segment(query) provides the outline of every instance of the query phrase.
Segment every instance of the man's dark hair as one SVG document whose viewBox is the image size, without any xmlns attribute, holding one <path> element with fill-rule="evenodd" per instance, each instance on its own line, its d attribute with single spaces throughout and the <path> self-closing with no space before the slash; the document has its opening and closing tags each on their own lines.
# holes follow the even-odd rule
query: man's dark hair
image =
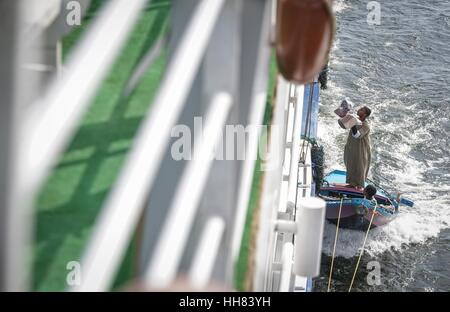
<svg viewBox="0 0 450 312">
<path fill-rule="evenodd" d="M 366 114 L 368 118 L 371 114 L 371 109 L 369 107 L 365 106 L 364 105 L 364 109 L 366 113 Z"/>
<path fill-rule="evenodd" d="M 368 198 L 368 199 L 372 199 L 375 194 L 376 194 L 377 190 L 375 186 L 370 184 L 365 187 L 364 192 Z"/>
</svg>

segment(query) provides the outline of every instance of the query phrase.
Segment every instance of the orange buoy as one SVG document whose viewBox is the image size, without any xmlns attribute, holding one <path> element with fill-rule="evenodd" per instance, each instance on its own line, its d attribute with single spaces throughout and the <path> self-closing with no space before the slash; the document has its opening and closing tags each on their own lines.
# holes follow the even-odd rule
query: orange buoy
<svg viewBox="0 0 450 312">
<path fill-rule="evenodd" d="M 279 70 L 286 80 L 299 84 L 303 84 L 314 80 L 326 63 L 334 35 L 335 29 L 335 22 L 330 0 L 278 0 L 277 11 L 276 42 L 276 53 Z"/>
</svg>

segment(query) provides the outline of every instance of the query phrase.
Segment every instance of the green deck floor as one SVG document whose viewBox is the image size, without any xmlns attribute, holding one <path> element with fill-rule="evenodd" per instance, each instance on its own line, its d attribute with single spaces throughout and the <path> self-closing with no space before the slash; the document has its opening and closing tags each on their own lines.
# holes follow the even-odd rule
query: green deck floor
<svg viewBox="0 0 450 312">
<path fill-rule="evenodd" d="M 119 58 L 98 92 L 75 137 L 52 173 L 38 198 L 36 210 L 37 216 L 35 233 L 33 281 L 33 289 L 39 291 L 58 291 L 66 289 L 67 262 L 78 261 L 89 237 L 95 220 L 107 194 L 115 179 L 140 123 L 148 109 L 160 81 L 165 64 L 166 52 L 162 55 L 147 73 L 134 93 L 126 99 L 121 96 L 122 91 L 134 68 L 142 55 L 166 29 L 168 15 L 170 7 L 167 1 L 155 1 L 142 15 Z M 102 1 L 94 1 L 93 6 L 82 26 L 71 33 L 63 42 L 65 54 L 76 43 L 100 5 Z M 132 243 L 117 278 L 116 286 L 132 274 Z"/>
</svg>

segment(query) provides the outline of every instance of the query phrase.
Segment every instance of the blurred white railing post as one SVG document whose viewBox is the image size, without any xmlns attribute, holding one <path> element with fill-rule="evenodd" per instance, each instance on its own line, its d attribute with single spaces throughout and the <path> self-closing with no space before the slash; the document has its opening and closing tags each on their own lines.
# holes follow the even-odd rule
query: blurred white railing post
<svg viewBox="0 0 450 312">
<path fill-rule="evenodd" d="M 194 257 L 192 263 L 189 274 L 190 285 L 195 289 L 204 290 L 210 281 L 212 272 L 219 248 L 222 241 L 224 229 L 226 225 L 223 219 L 218 217 L 213 217 L 206 222 L 206 223 L 203 231 Z"/>
<path fill-rule="evenodd" d="M 24 104 L 20 100 L 20 93 L 25 91 L 20 80 L 19 68 L 23 60 L 23 42 L 21 35 L 23 23 L 23 17 L 21 9 L 21 1 L 1 1 L 0 6 L 0 36 L 3 42 L 0 46 L 0 176 L 0 291 L 21 291 L 28 290 L 29 284 L 29 257 L 24 250 L 30 246 L 29 227 L 31 219 L 28 214 L 31 210 L 30 206 L 23 207 L 24 200 L 20 198 L 21 194 L 18 181 L 18 156 L 17 151 L 18 121 L 19 105 Z"/>
</svg>

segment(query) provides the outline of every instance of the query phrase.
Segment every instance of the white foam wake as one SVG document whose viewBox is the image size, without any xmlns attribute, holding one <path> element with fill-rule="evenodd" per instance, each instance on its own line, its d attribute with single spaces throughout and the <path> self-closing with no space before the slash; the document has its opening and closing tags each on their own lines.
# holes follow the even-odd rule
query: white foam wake
<svg viewBox="0 0 450 312">
<path fill-rule="evenodd" d="M 450 157 L 444 155 L 425 161 L 414 153 L 413 146 L 427 142 L 431 139 L 429 128 L 436 127 L 433 123 L 420 127 L 416 127 L 416 118 L 424 108 L 419 105 L 399 105 L 406 94 L 389 89 L 392 94 L 388 100 L 371 87 L 363 77 L 355 82 L 357 90 L 346 90 L 343 83 L 338 80 L 337 73 L 352 66 L 339 57 L 339 41 L 337 40 L 332 48 L 330 79 L 328 83 L 328 89 L 321 94 L 318 134 L 319 142 L 325 149 L 325 160 L 326 172 L 339 168 L 343 169 L 343 149 L 348 133 L 339 128 L 336 117 L 333 112 L 342 99 L 353 93 L 371 100 L 368 104 L 374 106 L 376 114 L 371 117 L 373 157 L 372 166 L 372 178 L 383 181 L 382 186 L 400 191 L 415 202 L 414 208 L 401 207 L 400 216 L 386 226 L 371 230 L 366 246 L 366 252 L 373 255 L 392 249 L 398 250 L 410 244 L 423 243 L 429 239 L 438 235 L 441 230 L 450 227 L 450 186 L 429 180 L 430 173 L 446 166 L 450 163 Z M 348 258 L 356 255 L 363 242 L 365 232 L 340 229 L 337 245 L 337 255 Z M 336 230 L 335 225 L 326 223 L 323 246 L 323 252 L 331 256 Z M 402 129 L 398 128 L 399 119 L 385 117 L 387 113 L 402 110 L 401 122 L 405 125 Z M 335 11 L 339 13 L 350 7 L 345 1 L 335 1 Z M 442 175 L 448 175 L 448 170 L 442 170 Z"/>
<path fill-rule="evenodd" d="M 349 8 L 350 6 L 343 0 L 338 0 L 333 2 L 333 10 L 335 13 L 339 13 Z"/>
</svg>

